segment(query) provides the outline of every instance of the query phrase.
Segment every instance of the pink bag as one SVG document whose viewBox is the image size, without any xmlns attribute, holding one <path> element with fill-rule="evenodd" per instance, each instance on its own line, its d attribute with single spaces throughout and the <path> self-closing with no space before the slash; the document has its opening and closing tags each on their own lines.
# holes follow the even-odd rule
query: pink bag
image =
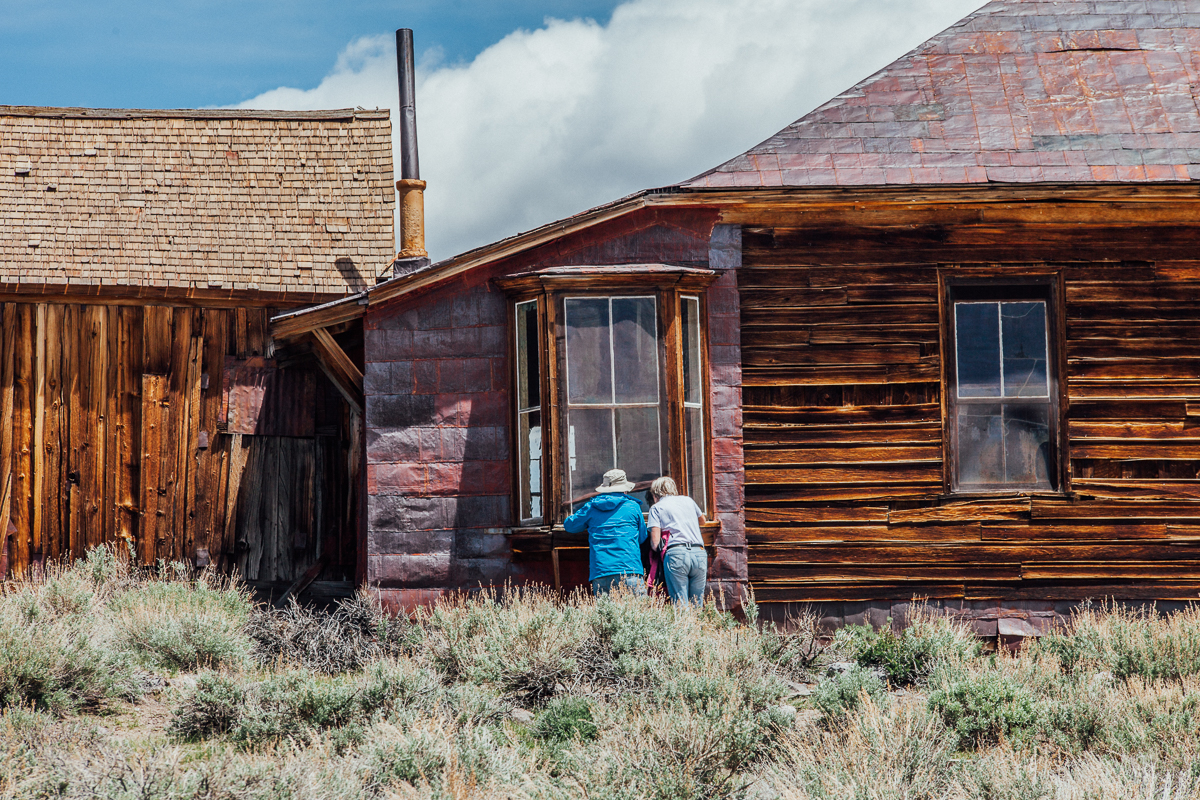
<svg viewBox="0 0 1200 800">
<path fill-rule="evenodd" d="M 656 553 L 651 553 L 650 564 L 647 579 L 647 591 L 652 594 L 655 593 L 655 583 L 658 572 L 661 568 L 665 570 L 664 563 L 664 556 L 669 543 L 670 535 L 670 531 L 662 531 L 660 550 Z"/>
</svg>

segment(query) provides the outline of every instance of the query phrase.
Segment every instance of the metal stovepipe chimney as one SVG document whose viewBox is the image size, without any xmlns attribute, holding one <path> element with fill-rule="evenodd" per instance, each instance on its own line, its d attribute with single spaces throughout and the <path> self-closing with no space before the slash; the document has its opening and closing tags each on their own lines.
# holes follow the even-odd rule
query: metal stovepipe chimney
<svg viewBox="0 0 1200 800">
<path fill-rule="evenodd" d="M 398 122 L 400 147 L 400 178 L 396 183 L 400 206 L 400 247 L 393 269 L 394 274 L 405 274 L 429 264 L 428 255 L 425 246 L 423 192 L 427 183 L 420 179 L 417 136 L 415 93 L 415 65 L 412 29 L 398 29 L 396 33 L 397 65 L 400 101 Z"/>
</svg>

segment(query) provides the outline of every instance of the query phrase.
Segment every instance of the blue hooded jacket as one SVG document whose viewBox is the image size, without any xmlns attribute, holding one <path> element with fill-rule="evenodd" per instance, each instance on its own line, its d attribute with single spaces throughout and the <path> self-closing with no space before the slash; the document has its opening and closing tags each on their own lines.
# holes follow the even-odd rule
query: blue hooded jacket
<svg viewBox="0 0 1200 800">
<path fill-rule="evenodd" d="M 623 493 L 613 493 L 595 496 L 563 522 L 564 529 L 572 534 L 587 531 L 589 539 L 589 580 L 618 574 L 643 575 L 640 545 L 649 536 L 639 501 Z"/>
</svg>

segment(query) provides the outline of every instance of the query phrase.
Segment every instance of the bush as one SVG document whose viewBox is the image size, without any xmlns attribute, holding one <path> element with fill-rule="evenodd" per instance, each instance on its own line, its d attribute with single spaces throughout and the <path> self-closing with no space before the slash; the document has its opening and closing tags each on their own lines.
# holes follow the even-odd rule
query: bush
<svg viewBox="0 0 1200 800">
<path fill-rule="evenodd" d="M 977 657 L 981 651 L 981 645 L 972 631 L 945 616 L 935 616 L 917 607 L 908 627 L 896 634 L 889 626 L 877 631 L 867 626 L 848 626 L 837 633 L 835 641 L 839 648 L 849 652 L 854 660 L 864 667 L 881 669 L 892 684 L 906 686 L 924 680 L 940 662 L 961 663 Z"/>
<path fill-rule="evenodd" d="M 234 741 L 255 747 L 283 739 L 310 741 L 315 734 L 352 725 L 364 726 L 385 718 L 399 709 L 416 707 L 429 711 L 438 706 L 440 687 L 429 673 L 401 663 L 380 662 L 363 672 L 331 677 L 314 676 L 305 671 L 290 671 L 269 676 L 261 680 L 239 683 L 229 677 L 209 672 L 201 677 L 196 687 L 185 695 L 173 711 L 170 730 L 176 737 L 187 740 L 199 740 L 226 733 Z"/>
<path fill-rule="evenodd" d="M 533 730 L 535 736 L 541 740 L 557 742 L 576 740 L 591 740 L 596 738 L 599 731 L 593 720 L 591 703 L 583 698 L 570 697 L 553 700 L 538 717 Z"/>
<path fill-rule="evenodd" d="M 994 669 L 988 669 L 971 675 L 934 692 L 929 697 L 929 707 L 940 714 L 945 724 L 956 733 L 960 747 L 978 748 L 1004 740 L 1016 742 L 1028 741 L 1043 724 L 1043 712 L 1036 697 L 1027 684 L 1016 679 L 1011 674 Z"/>
<path fill-rule="evenodd" d="M 1185 610 L 1161 616 L 1152 608 L 1131 609 L 1121 606 L 1112 605 L 1101 609 L 1086 606 L 1072 616 L 1066 631 L 1055 632 L 1039 640 L 1035 648 L 1056 655 L 1068 671 L 1087 670 L 1111 672 L 1118 680 L 1136 676 L 1151 680 L 1158 679 L 1178 680 L 1185 677 L 1200 674 L 1200 607 L 1192 605 Z"/>
<path fill-rule="evenodd" d="M 868 699 L 876 705 L 881 705 L 887 696 L 884 684 L 874 672 L 856 665 L 845 672 L 836 672 L 820 680 L 813 694 L 813 702 L 827 722 L 838 719 L 857 709 Z"/>
<path fill-rule="evenodd" d="M 955 735 L 945 727 L 938 716 L 910 697 L 885 707 L 867 703 L 832 726 L 802 728 L 779 737 L 777 757 L 758 768 L 759 783 L 765 786 L 758 796 L 769 796 L 767 787 L 784 800 L 898 800 L 961 797 L 949 791 L 954 779 Z"/>
<path fill-rule="evenodd" d="M 230 732 L 238 722 L 243 713 L 245 698 L 243 687 L 229 677 L 210 672 L 199 676 L 195 687 L 174 711 L 168 730 L 177 737 L 189 740 L 198 740 Z"/>
<path fill-rule="evenodd" d="M 146 681 L 128 659 L 107 649 L 108 623 L 104 601 L 91 577 L 92 567 L 85 561 L 70 569 L 49 569 L 43 583 L 25 584 L 19 591 L 0 599 L 0 707 L 30 705 L 62 715 L 83 708 L 95 708 L 115 699 L 133 699 L 143 692 Z"/>
<path fill-rule="evenodd" d="M 150 668 L 192 671 L 205 667 L 240 666 L 248 659 L 251 643 L 242 630 L 252 610 L 246 591 L 205 572 L 197 581 L 153 581 L 127 590 L 114 597 L 108 606 L 116 627 L 115 646 Z"/>
<path fill-rule="evenodd" d="M 251 613 L 244 630 L 253 643 L 252 655 L 259 664 L 265 666 L 287 664 L 331 675 L 363 669 L 369 664 L 383 658 L 400 656 L 411 649 L 413 625 L 406 620 L 392 617 L 383 610 L 377 599 L 363 593 L 351 599 L 339 601 L 332 611 L 308 608 L 299 605 L 294 599 L 284 608 L 258 608 Z"/>
</svg>

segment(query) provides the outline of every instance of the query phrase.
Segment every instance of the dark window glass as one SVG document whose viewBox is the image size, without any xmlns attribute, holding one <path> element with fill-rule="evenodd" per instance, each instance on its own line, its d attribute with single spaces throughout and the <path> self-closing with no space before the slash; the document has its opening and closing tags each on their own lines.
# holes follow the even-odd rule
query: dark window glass
<svg viewBox="0 0 1200 800">
<path fill-rule="evenodd" d="M 583 404 L 612 403 L 612 349 L 609 298 L 578 298 L 565 300 L 565 309 L 568 398 L 569 402 Z"/>
<path fill-rule="evenodd" d="M 700 298 L 684 296 L 681 300 L 682 353 L 683 367 L 687 484 L 687 492 L 706 514 L 707 513 L 706 468 L 704 441 L 702 396 L 703 390 L 701 355 Z"/>
<path fill-rule="evenodd" d="M 1044 302 L 1009 302 L 1000 304 L 1001 314 L 1001 337 L 1004 357 L 1002 373 L 1005 397 L 1048 397 L 1046 306 Z"/>
<path fill-rule="evenodd" d="M 542 436 L 540 408 L 540 356 L 538 315 L 536 300 L 516 305 L 516 342 L 518 417 L 517 439 L 518 451 L 518 477 L 520 501 L 520 519 L 524 522 L 539 522 L 543 516 L 542 503 Z"/>
<path fill-rule="evenodd" d="M 1051 450 L 1051 415 L 1054 409 L 1050 395 L 1047 308 L 1045 300 L 1026 301 L 966 301 L 954 303 L 954 323 L 956 372 L 954 430 L 955 485 L 958 490 L 1030 489 L 1049 490 L 1053 488 L 1053 454 Z"/>
<path fill-rule="evenodd" d="M 1000 372 L 999 303 L 958 303 L 955 307 L 955 318 L 958 376 L 958 393 L 960 397 L 1001 397 Z"/>
<path fill-rule="evenodd" d="M 566 416 L 567 468 L 563 487 L 569 509 L 591 497 L 606 471 L 615 467 L 623 469 L 632 483 L 648 482 L 662 474 L 664 462 L 657 313 L 657 305 L 654 297 L 605 297 L 564 299 L 565 359 L 568 389 Z"/>
</svg>

